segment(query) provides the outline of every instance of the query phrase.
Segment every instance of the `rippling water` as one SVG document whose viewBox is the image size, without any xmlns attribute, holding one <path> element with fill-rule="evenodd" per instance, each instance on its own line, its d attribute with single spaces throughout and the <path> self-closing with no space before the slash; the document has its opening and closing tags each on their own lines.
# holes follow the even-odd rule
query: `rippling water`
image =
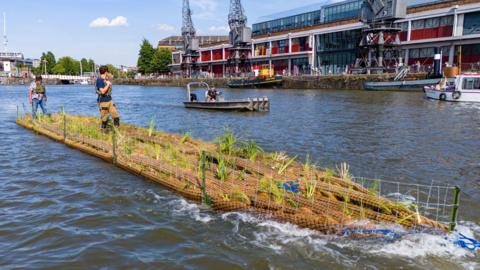
<svg viewBox="0 0 480 270">
<path fill-rule="evenodd" d="M 310 231 L 241 213 L 215 213 L 183 199 L 157 185 L 122 171 L 110 165 L 16 126 L 14 121 L 18 104 L 20 112 L 29 111 L 25 87 L 0 87 L 0 268 L 74 268 L 228 269 L 476 269 L 480 267 L 479 254 L 459 249 L 442 237 L 424 234 L 408 235 L 396 242 L 358 241 L 322 236 Z M 185 90 L 178 88 L 136 87 L 116 86 L 114 96 L 124 122 L 147 126 L 152 116 L 163 131 L 176 133 L 191 131 L 196 138 L 211 139 L 226 127 L 238 132 L 245 139 L 254 139 L 268 151 L 286 150 L 290 155 L 311 156 L 320 166 L 333 167 L 344 161 L 349 164 L 354 175 L 412 183 L 459 186 L 463 189 L 460 217 L 462 231 L 480 238 L 480 105 L 440 103 L 423 99 L 421 93 L 389 93 L 344 91 L 226 90 L 228 97 L 267 96 L 272 100 L 272 111 L 268 113 L 227 113 L 187 110 L 180 104 L 186 96 Z M 49 90 L 49 110 L 58 111 L 63 104 L 69 113 L 97 115 L 94 91 L 91 87 L 67 86 L 51 86 Z"/>
</svg>

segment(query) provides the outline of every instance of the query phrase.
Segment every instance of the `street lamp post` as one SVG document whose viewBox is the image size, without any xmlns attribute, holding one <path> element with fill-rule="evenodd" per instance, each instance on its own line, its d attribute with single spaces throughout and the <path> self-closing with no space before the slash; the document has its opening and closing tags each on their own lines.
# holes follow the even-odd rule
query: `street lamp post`
<svg viewBox="0 0 480 270">
<path fill-rule="evenodd" d="M 47 73 L 47 65 L 48 61 L 45 59 L 43 60 L 44 66 L 44 71 L 45 75 L 49 75 Z"/>
</svg>

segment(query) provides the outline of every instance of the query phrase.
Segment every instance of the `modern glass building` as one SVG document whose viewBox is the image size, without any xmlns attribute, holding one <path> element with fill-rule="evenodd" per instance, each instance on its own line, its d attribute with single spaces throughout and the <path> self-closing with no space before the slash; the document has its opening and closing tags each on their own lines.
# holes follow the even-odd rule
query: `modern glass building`
<svg viewBox="0 0 480 270">
<path fill-rule="evenodd" d="M 316 61 L 317 65 L 321 70 L 323 74 L 335 74 L 340 73 L 346 70 L 346 67 L 352 65 L 355 61 L 357 57 L 357 48 L 362 36 L 361 30 L 352 30 L 348 31 L 336 32 L 318 35 L 316 37 L 316 53 L 317 57 Z"/>
<path fill-rule="evenodd" d="M 333 1 L 325 1 L 317 5 L 308 6 L 304 8 L 293 10 L 289 12 L 280 13 L 261 18 L 262 22 L 253 24 L 253 35 L 260 35 L 271 34 L 277 32 L 285 31 L 328 23 L 339 20 L 351 19 L 359 17 L 363 1 L 364 0 L 351 0 L 333 4 L 327 4 Z"/>
</svg>

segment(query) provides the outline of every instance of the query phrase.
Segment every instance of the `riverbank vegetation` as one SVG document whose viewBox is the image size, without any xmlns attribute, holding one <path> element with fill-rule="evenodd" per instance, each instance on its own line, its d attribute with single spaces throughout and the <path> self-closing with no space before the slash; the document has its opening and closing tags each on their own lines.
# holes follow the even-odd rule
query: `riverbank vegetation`
<svg viewBox="0 0 480 270">
<path fill-rule="evenodd" d="M 155 123 L 152 119 L 148 128 L 141 128 L 130 125 L 122 125 L 119 129 L 113 128 L 108 133 L 99 131 L 100 123 L 97 118 L 59 114 L 55 114 L 33 122 L 28 115 L 17 119 L 18 124 L 75 148 L 113 163 L 119 167 L 154 181 L 190 199 L 210 204 L 213 209 L 220 211 L 245 211 L 288 222 L 325 233 L 337 233 L 346 228 L 358 228 L 367 229 L 390 224 L 398 224 L 408 228 L 426 227 L 447 230 L 446 226 L 431 220 L 418 213 L 418 209 L 381 197 L 374 187 L 365 187 L 354 181 L 346 164 L 342 164 L 337 170 L 322 170 L 312 163 L 309 157 L 302 163 L 282 152 L 267 153 L 253 141 L 243 141 L 228 129 L 210 142 L 193 139 L 190 133 L 179 135 L 163 133 L 155 129 Z"/>
<path fill-rule="evenodd" d="M 33 68 L 32 71 L 35 75 L 49 74 L 60 75 L 72 75 L 77 76 L 83 73 L 92 73 L 96 72 L 97 66 L 94 60 L 85 58 L 80 59 L 82 60 L 77 60 L 69 56 L 62 57 L 57 60 L 54 54 L 50 51 L 42 53 L 40 60 L 40 64 L 37 68 Z M 119 73 L 118 68 L 111 64 L 107 64 L 107 65 L 115 78 L 120 78 L 122 74 Z M 126 78 L 126 75 L 122 77 Z"/>
</svg>

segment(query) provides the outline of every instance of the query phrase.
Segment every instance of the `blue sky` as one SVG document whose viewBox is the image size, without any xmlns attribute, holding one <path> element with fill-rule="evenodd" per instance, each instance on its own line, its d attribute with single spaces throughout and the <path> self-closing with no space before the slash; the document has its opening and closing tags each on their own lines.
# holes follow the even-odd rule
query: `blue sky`
<svg viewBox="0 0 480 270">
<path fill-rule="evenodd" d="M 51 50 L 58 57 L 68 55 L 78 59 L 83 57 L 92 58 L 102 64 L 111 63 L 117 65 L 135 65 L 137 59 L 139 44 L 144 37 L 155 44 L 162 38 L 175 34 L 179 34 L 182 22 L 181 13 L 182 0 L 84 0 L 80 1 L 60 0 L 1 0 L 0 12 L 7 12 L 9 51 L 23 52 L 28 58 L 38 58 L 43 51 Z M 193 20 L 199 34 L 226 34 L 229 0 L 190 0 L 194 15 Z M 242 0 L 250 23 L 254 22 L 260 17 L 269 14 L 320 2 L 322 0 Z"/>
</svg>

